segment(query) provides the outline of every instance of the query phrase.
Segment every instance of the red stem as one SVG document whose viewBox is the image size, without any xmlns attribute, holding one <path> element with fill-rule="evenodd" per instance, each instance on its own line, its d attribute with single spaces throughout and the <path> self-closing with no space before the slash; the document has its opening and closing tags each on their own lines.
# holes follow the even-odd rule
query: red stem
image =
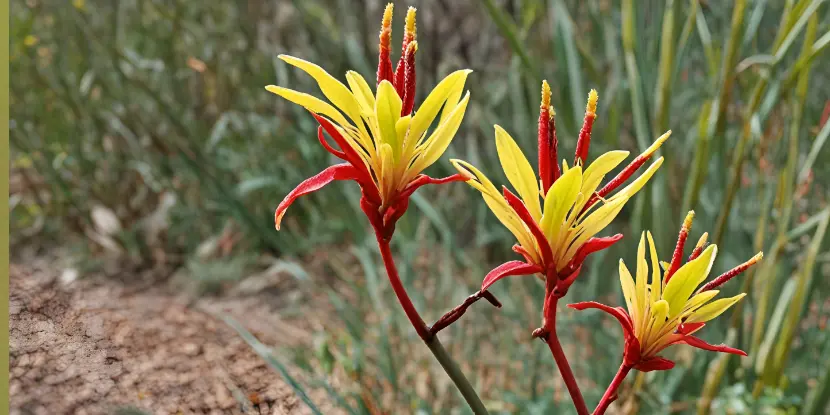
<svg viewBox="0 0 830 415">
<path fill-rule="evenodd" d="M 550 293 L 552 298 L 545 313 L 548 333 L 546 341 L 564 381 L 578 414 L 579 415 L 588 415 L 589 413 L 583 397 L 576 381 L 575 377 L 556 334 L 555 320 L 556 316 L 556 308 L 558 300 L 554 293 Z"/>
<path fill-rule="evenodd" d="M 617 391 L 623 381 L 631 369 L 632 367 L 623 363 L 601 399 L 593 415 L 603 415 L 613 401 L 614 402 L 617 398 Z"/>
<path fill-rule="evenodd" d="M 389 241 L 384 239 L 377 231 L 376 236 L 381 255 L 388 274 L 389 280 L 403 310 L 420 337 L 426 341 L 430 336 L 428 328 L 420 316 L 402 284 L 394 262 L 390 247 Z"/>
</svg>

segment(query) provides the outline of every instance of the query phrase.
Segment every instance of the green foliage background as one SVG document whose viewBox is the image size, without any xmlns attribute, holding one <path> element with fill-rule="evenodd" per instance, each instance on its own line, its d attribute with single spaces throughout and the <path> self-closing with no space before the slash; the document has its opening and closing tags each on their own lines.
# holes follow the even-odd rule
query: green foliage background
<svg viewBox="0 0 830 415">
<path fill-rule="evenodd" d="M 829 161 L 830 70 L 830 6 L 819 0 L 658 1 L 466 0 L 418 2 L 418 73 L 420 98 L 444 75 L 463 66 L 475 70 L 467 82 L 473 96 L 460 132 L 444 158 L 460 157 L 484 169 L 497 183 L 505 183 L 495 151 L 492 124 L 503 125 L 533 159 L 540 84 L 546 78 L 553 89 L 561 154 L 572 153 L 589 88 L 598 89 L 600 98 L 591 157 L 616 147 L 638 153 L 668 128 L 674 133 L 660 152 L 667 160 L 656 177 L 605 233 L 625 232 L 624 242 L 595 258 L 567 298 L 574 301 L 602 297 L 619 304 L 616 264 L 619 257 L 631 261 L 638 233 L 649 228 L 666 258 L 686 210 L 698 213 L 690 240 L 707 230 L 722 249 L 713 273 L 727 270 L 762 249 L 767 256 L 761 266 L 725 288 L 727 292 L 749 291 L 743 307 L 707 327 L 704 338 L 743 347 L 751 356 L 740 361 L 697 351 L 680 356 L 677 370 L 639 377 L 620 400 L 630 413 L 664 413 L 666 406 L 689 413 L 826 413 L 830 368 L 823 357 L 830 355 L 827 246 Z M 317 94 L 311 79 L 275 58 L 283 52 L 317 63 L 338 77 L 351 68 L 373 79 L 382 2 L 335 0 L 290 1 L 28 0 L 11 4 L 12 244 L 46 236 L 63 241 L 93 230 L 92 206 L 105 205 L 124 225 L 115 242 L 138 260 L 146 260 L 155 247 L 188 259 L 200 244 L 231 224 L 243 233 L 238 252 L 312 256 L 321 249 L 351 249 L 362 271 L 332 270 L 348 288 L 324 287 L 341 321 L 322 333 L 316 351 L 280 350 L 285 362 L 303 368 L 304 387 L 322 388 L 352 413 L 370 413 L 374 407 L 443 414 L 461 403 L 434 368 L 391 297 L 360 211 L 355 184 L 335 184 L 298 202 L 287 214 L 285 231 L 273 230 L 273 208 L 297 183 L 333 162 L 314 137 L 316 125 L 306 112 L 264 91 L 264 85 L 275 84 Z M 434 319 L 472 292 L 489 267 L 511 257 L 512 240 L 472 190 L 461 184 L 420 191 L 397 233 L 396 248 L 407 265 L 429 257 L 429 265 L 403 266 L 404 277 L 422 313 Z M 516 279 L 492 290 L 506 305 L 501 311 L 478 305 L 446 333 L 448 347 L 468 371 L 493 411 L 540 413 L 570 409 L 551 360 L 528 336 L 539 318 L 540 288 L 533 279 Z M 596 401 L 618 365 L 620 332 L 600 314 L 587 312 L 563 315 L 567 342 L 589 404 Z M 143 226 L 166 195 L 175 195 L 165 239 L 148 247 Z M 393 39 L 400 39 L 405 3 L 397 3 Z M 432 168 L 433 176 L 453 172 L 445 161 Z"/>
</svg>

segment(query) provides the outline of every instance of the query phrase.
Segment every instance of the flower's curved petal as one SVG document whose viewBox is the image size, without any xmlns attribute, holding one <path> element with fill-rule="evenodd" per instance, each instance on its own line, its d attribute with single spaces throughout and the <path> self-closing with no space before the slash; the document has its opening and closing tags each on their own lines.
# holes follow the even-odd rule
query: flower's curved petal
<svg viewBox="0 0 830 415">
<path fill-rule="evenodd" d="M 698 258 L 685 264 L 674 274 L 666 285 L 663 294 L 663 298 L 670 303 L 670 319 L 682 312 L 687 302 L 694 291 L 707 277 L 717 254 L 717 245 L 709 245 Z"/>
<path fill-rule="evenodd" d="M 729 298 L 719 299 L 703 306 L 695 311 L 693 311 L 686 321 L 686 323 L 706 322 L 715 318 L 724 312 L 733 305 L 746 296 L 745 292 Z"/>
<path fill-rule="evenodd" d="M 677 333 L 681 335 L 690 335 L 696 332 L 704 327 L 706 323 L 681 323 L 677 328 Z"/>
<path fill-rule="evenodd" d="M 644 360 L 642 360 L 633 367 L 642 372 L 647 372 L 661 370 L 667 370 L 671 369 L 676 365 L 673 361 L 666 359 L 662 357 L 657 356 Z"/>
<path fill-rule="evenodd" d="M 309 94 L 304 93 L 273 85 L 269 85 L 264 88 L 270 92 L 275 94 L 303 107 L 315 114 L 321 114 L 332 119 L 336 123 L 340 125 L 350 125 L 345 118 L 338 110 L 331 105 Z"/>
<path fill-rule="evenodd" d="M 560 245 L 559 241 L 566 215 L 578 198 L 582 182 L 582 170 L 581 166 L 577 166 L 566 171 L 555 181 L 546 194 L 544 204 L 544 211 L 541 222 L 541 227 L 554 249 Z M 563 267 L 567 264 L 560 264 Z"/>
<path fill-rule="evenodd" d="M 638 302 L 634 279 L 622 259 L 619 259 L 619 277 L 622 290 L 628 311 L 636 328 L 636 323 L 642 322 L 638 313 L 639 309 L 637 306 Z"/>
<path fill-rule="evenodd" d="M 623 328 L 626 339 L 632 338 L 636 339 L 633 328 L 632 321 L 627 313 L 620 307 L 613 307 L 600 303 L 592 301 L 586 301 L 588 302 L 583 302 L 568 304 L 568 307 L 577 310 L 594 309 L 598 309 L 607 313 L 616 318 Z"/>
<path fill-rule="evenodd" d="M 342 163 L 327 168 L 316 175 L 305 180 L 289 193 L 278 206 L 275 212 L 275 225 L 277 230 L 279 230 L 282 217 L 289 206 L 299 197 L 311 193 L 320 189 L 331 182 L 337 180 L 357 180 L 359 175 L 358 171 L 351 165 L 347 163 Z"/>
<path fill-rule="evenodd" d="M 686 302 L 683 312 L 681 312 L 681 316 L 684 317 L 688 316 L 690 313 L 695 311 L 708 302 L 718 294 L 720 290 L 710 290 L 701 292 L 695 295 Z"/>
<path fill-rule="evenodd" d="M 593 237 L 587 240 L 579 249 L 571 261 L 571 265 L 577 265 L 582 263 L 588 255 L 600 251 L 609 247 L 618 241 L 622 239 L 623 235 L 619 233 L 615 235 L 607 237 Z"/>
<path fill-rule="evenodd" d="M 441 122 L 438 126 L 420 147 L 420 153 L 413 163 L 411 170 L 415 172 L 420 172 L 435 163 L 443 154 L 449 145 L 459 128 L 469 102 L 470 94 L 469 91 L 459 103 L 458 103 L 447 117 L 447 119 Z M 415 117 L 419 114 L 416 112 Z"/>
<path fill-rule="evenodd" d="M 318 130 L 318 139 L 322 146 L 330 153 L 335 156 L 344 160 L 348 160 L 345 153 L 332 147 L 327 141 L 324 136 L 323 131 L 323 127 L 319 125 Z"/>
<path fill-rule="evenodd" d="M 539 199 L 540 190 L 538 181 L 534 172 L 533 168 L 513 138 L 499 125 L 495 125 L 495 134 L 496 146 L 499 159 L 504 172 L 512 186 L 516 189 L 524 202 L 534 221 L 540 221 L 542 216 L 541 205 Z"/>
<path fill-rule="evenodd" d="M 455 108 L 461 96 L 466 79 L 471 70 L 459 70 L 452 73 L 439 82 L 419 107 L 412 119 L 410 126 L 410 136 L 414 145 L 417 141 L 426 131 L 430 124 L 432 124 L 442 106 L 445 108 L 444 114 L 447 115 Z M 442 116 L 440 124 L 446 118 Z"/>
<path fill-rule="evenodd" d="M 435 184 L 437 185 L 467 180 L 467 178 L 459 173 L 446 177 L 436 179 L 424 174 L 418 175 L 412 182 L 411 181 L 401 193 L 399 197 L 403 198 L 407 198 L 413 194 L 418 188 L 428 184 Z"/>
<path fill-rule="evenodd" d="M 373 112 L 375 105 L 375 98 L 369 85 L 365 79 L 358 73 L 354 71 L 347 71 L 346 78 L 348 83 L 354 96 L 360 105 L 361 113 L 365 114 L 367 113 L 371 114 Z"/>
<path fill-rule="evenodd" d="M 501 279 L 509 276 L 530 275 L 543 271 L 541 267 L 520 261 L 509 261 L 491 270 L 485 277 L 482 283 L 482 291 L 486 290 L 496 282 Z"/>
<path fill-rule="evenodd" d="M 507 187 L 503 187 L 503 194 L 505 199 L 514 211 L 532 233 L 544 259 L 544 265 L 547 267 L 553 263 L 551 248 L 543 232 L 527 207 L 518 197 L 507 189 Z M 538 196 L 534 196 L 538 200 Z"/>
<path fill-rule="evenodd" d="M 366 177 L 363 178 L 371 182 L 371 176 L 369 172 L 366 160 L 361 156 L 356 148 L 352 146 L 348 140 L 342 135 L 335 125 L 334 125 L 326 118 L 315 113 L 311 113 L 329 135 L 335 141 L 346 156 L 346 160 L 354 166 Z"/>
<path fill-rule="evenodd" d="M 469 163 L 462 160 L 452 159 L 450 161 L 458 172 L 467 178 L 467 184 L 481 192 L 484 200 L 487 205 L 505 227 L 514 235 L 525 250 L 529 254 L 534 258 L 535 261 L 540 259 L 536 252 L 532 234 L 529 232 L 501 194 L 497 190 L 491 181 L 479 170 Z"/>
<path fill-rule="evenodd" d="M 721 352 L 744 356 L 747 356 L 747 353 L 739 349 L 733 348 L 728 346 L 724 344 L 714 345 L 708 343 L 701 339 L 694 336 L 686 335 L 676 342 L 684 343 L 697 348 L 709 351 Z"/>
<path fill-rule="evenodd" d="M 331 103 L 349 116 L 356 123 L 360 122 L 360 107 L 356 98 L 347 87 L 316 64 L 288 55 L 279 55 L 280 59 L 304 71 L 314 78 L 323 93 Z"/>
</svg>

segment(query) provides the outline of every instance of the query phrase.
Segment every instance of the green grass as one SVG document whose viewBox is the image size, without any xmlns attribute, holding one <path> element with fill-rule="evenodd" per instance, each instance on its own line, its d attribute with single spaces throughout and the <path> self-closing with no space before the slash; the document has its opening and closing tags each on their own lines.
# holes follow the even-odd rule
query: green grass
<svg viewBox="0 0 830 415">
<path fill-rule="evenodd" d="M 600 296 L 618 304 L 616 258 L 632 259 L 631 236 L 651 228 L 665 257 L 687 208 L 697 212 L 692 240 L 707 230 L 722 247 L 713 273 L 730 268 L 762 249 L 768 255 L 760 267 L 724 288 L 730 294 L 744 287 L 750 294 L 736 312 L 707 326 L 703 337 L 714 342 L 727 341 L 754 353 L 739 361 L 700 352 L 677 351 L 678 369 L 645 376 L 636 400 L 642 413 L 655 413 L 671 402 L 682 412 L 720 413 L 740 407 L 754 413 L 773 408 L 818 413 L 828 381 L 825 355 L 830 339 L 823 326 L 828 310 L 826 211 L 830 178 L 830 152 L 825 145 L 830 129 L 820 120 L 830 94 L 827 47 L 830 42 L 830 6 L 820 0 L 671 1 L 472 1 L 414 3 L 419 9 L 419 98 L 442 76 L 463 66 L 475 70 L 467 83 L 473 94 L 464 124 L 446 156 L 463 158 L 482 168 L 497 183 L 507 183 L 498 166 L 492 124 L 504 125 L 528 155 L 535 155 L 535 129 L 541 79 L 551 82 L 561 154 L 573 152 L 588 89 L 601 94 L 590 158 L 615 147 L 638 152 L 667 128 L 674 132 L 660 152 L 667 159 L 657 177 L 606 233 L 625 231 L 623 243 L 594 258 L 565 300 L 584 300 Z M 146 222 L 167 192 L 178 198 L 157 247 L 179 255 L 184 266 L 200 244 L 232 224 L 242 235 L 233 252 L 313 256 L 322 247 L 351 245 L 353 249 L 330 265 L 339 282 L 324 301 L 337 311 L 318 350 L 292 351 L 293 363 L 307 369 L 306 385 L 327 389 L 334 401 L 348 402 L 352 413 L 372 413 L 374 407 L 443 414 L 461 405 L 396 307 L 358 205 L 357 186 L 340 182 L 301 200 L 288 211 L 282 232 L 273 229 L 273 208 L 297 183 L 333 162 L 315 140 L 315 123 L 307 113 L 263 90 L 264 85 L 277 84 L 317 94 L 312 81 L 275 58 L 284 52 L 318 63 L 339 78 L 350 68 L 373 77 L 381 6 L 335 0 L 200 2 L 137 0 L 87 1 L 81 10 L 66 2 L 17 2 L 12 5 L 11 119 L 12 179 L 22 183 L 11 212 L 13 239 L 87 236 L 97 229 L 90 208 L 99 203 L 116 214 L 124 230 L 112 239 L 129 254 L 149 261 Z M 491 266 L 512 258 L 512 240 L 472 190 L 460 184 L 421 190 L 397 230 L 394 250 L 400 258 L 402 277 L 424 317 L 434 319 L 471 293 Z M 500 311 L 478 303 L 446 335 L 445 344 L 494 412 L 548 413 L 570 405 L 552 362 L 528 336 L 538 322 L 541 297 L 538 281 L 529 278 L 500 283 L 493 291 L 505 305 Z M 596 402 L 618 364 L 620 332 L 599 313 L 562 314 L 561 333 L 590 406 Z M 767 336 L 774 363 L 757 372 L 758 354 Z M 449 162 L 439 162 L 430 173 L 451 173 Z M 777 304 L 799 305 L 788 309 L 776 318 Z M 400 39 L 402 19 L 396 19 L 393 38 Z M 794 283 L 792 298 L 780 301 Z"/>
</svg>

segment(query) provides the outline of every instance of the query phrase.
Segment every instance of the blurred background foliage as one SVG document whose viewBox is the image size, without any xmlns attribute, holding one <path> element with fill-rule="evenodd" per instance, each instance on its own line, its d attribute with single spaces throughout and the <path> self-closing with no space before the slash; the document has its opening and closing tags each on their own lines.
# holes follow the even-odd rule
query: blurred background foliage
<svg viewBox="0 0 830 415">
<path fill-rule="evenodd" d="M 315 139 L 314 119 L 301 109 L 264 91 L 265 84 L 276 84 L 318 94 L 310 78 L 275 58 L 282 52 L 313 61 L 340 78 L 349 68 L 373 79 L 382 2 L 335 0 L 289 1 L 237 0 L 190 2 L 179 0 L 12 1 L 11 46 L 12 244 L 70 245 L 91 261 L 107 253 L 140 264 L 163 264 L 192 270 L 212 288 L 244 277 L 263 255 L 321 264 L 299 287 L 330 312 L 317 327 L 314 347 L 269 349 L 246 336 L 297 389 L 323 390 L 348 413 L 448 413 L 462 405 L 397 309 L 359 207 L 356 185 L 339 183 L 300 201 L 288 213 L 283 232 L 273 230 L 273 208 L 297 183 L 333 162 Z M 616 272 L 617 258 L 632 260 L 638 233 L 650 228 L 666 260 L 683 216 L 689 208 L 697 212 L 692 241 L 705 231 L 722 247 L 713 272 L 725 271 L 761 250 L 767 255 L 761 265 L 724 289 L 751 293 L 740 307 L 705 329 L 704 338 L 744 348 L 751 356 L 741 359 L 679 348 L 669 354 L 680 362 L 675 370 L 632 377 L 615 407 L 622 413 L 828 413 L 830 337 L 826 328 L 830 307 L 830 254 L 827 250 L 830 112 L 830 7 L 822 0 L 763 0 L 711 1 L 445 0 L 417 1 L 419 97 L 450 71 L 463 67 L 475 70 L 467 82 L 473 96 L 463 125 L 446 156 L 467 159 L 503 184 L 493 139 L 493 123 L 504 126 L 533 159 L 540 80 L 550 81 L 562 155 L 573 151 L 588 89 L 597 88 L 600 98 L 591 156 L 617 147 L 637 153 L 668 128 L 674 133 L 660 152 L 667 160 L 659 173 L 606 233 L 625 232 L 624 242 L 593 258 L 567 298 L 572 301 L 601 298 L 621 304 Z M 433 320 L 471 293 L 491 266 L 511 257 L 512 240 L 473 191 L 462 184 L 420 190 L 395 235 L 403 276 L 421 313 Z M 492 290 L 505 305 L 500 311 L 478 304 L 442 336 L 494 413 L 569 413 L 571 406 L 551 359 L 528 335 L 539 323 L 541 288 L 533 278 L 502 282 Z M 562 313 L 562 336 L 589 404 L 597 401 L 619 363 L 621 343 L 617 326 L 599 313 Z M 410 3 L 397 3 L 393 39 L 400 39 L 403 11 Z M 452 172 L 448 162 L 433 166 L 434 176 Z"/>
</svg>

